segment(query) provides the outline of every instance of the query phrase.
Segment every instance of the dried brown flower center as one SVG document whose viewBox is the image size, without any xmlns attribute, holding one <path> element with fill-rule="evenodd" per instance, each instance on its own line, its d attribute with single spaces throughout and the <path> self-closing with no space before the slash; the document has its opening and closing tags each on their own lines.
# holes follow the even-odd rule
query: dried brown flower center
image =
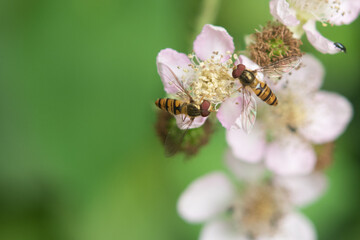
<svg viewBox="0 0 360 240">
<path fill-rule="evenodd" d="M 302 43 L 299 39 L 295 39 L 292 32 L 284 25 L 277 23 L 269 22 L 265 27 L 251 36 L 252 42 L 248 47 L 248 51 L 250 52 L 251 59 L 259 65 L 261 66 L 265 66 L 271 63 L 282 59 L 286 57 L 297 56 L 302 56 L 301 52 L 300 47 Z"/>
</svg>

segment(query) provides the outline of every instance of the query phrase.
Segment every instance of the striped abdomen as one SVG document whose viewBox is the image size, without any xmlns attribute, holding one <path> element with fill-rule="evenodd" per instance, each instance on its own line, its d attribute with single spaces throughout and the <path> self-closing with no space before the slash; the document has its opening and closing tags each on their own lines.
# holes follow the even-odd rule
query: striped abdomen
<svg viewBox="0 0 360 240">
<path fill-rule="evenodd" d="M 156 100 L 155 104 L 161 109 L 174 115 L 182 114 L 185 109 L 183 107 L 185 103 L 182 101 L 174 99 L 166 98 L 160 98 Z"/>
<path fill-rule="evenodd" d="M 265 82 L 261 82 L 259 81 L 257 85 L 254 87 L 252 89 L 257 96 L 265 102 L 270 105 L 276 106 L 278 103 L 277 97 L 275 95 Z"/>
</svg>

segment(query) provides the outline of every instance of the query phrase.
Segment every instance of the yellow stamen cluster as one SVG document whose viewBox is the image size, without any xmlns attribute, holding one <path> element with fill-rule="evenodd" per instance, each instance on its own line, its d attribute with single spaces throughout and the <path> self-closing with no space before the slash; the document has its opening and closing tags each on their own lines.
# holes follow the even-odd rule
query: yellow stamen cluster
<svg viewBox="0 0 360 240">
<path fill-rule="evenodd" d="M 228 60 L 224 61 L 224 57 L 217 52 L 213 52 L 212 58 L 202 61 L 200 61 L 197 57 L 193 55 L 189 55 L 189 57 L 192 62 L 193 63 L 188 66 L 195 72 L 188 86 L 189 92 L 193 97 L 195 101 L 200 102 L 203 100 L 208 100 L 214 105 L 220 104 L 230 97 L 236 90 L 235 88 L 236 82 L 232 76 L 232 72 L 233 62 L 231 58 L 231 54 L 227 55 Z"/>
</svg>

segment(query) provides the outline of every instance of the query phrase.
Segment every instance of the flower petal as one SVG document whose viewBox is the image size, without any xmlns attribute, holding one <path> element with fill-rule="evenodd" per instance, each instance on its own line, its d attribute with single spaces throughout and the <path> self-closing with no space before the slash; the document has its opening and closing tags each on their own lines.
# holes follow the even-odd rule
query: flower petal
<svg viewBox="0 0 360 240">
<path fill-rule="evenodd" d="M 286 137 L 285 137 L 278 141 L 275 141 L 269 144 L 265 156 L 265 163 L 267 167 L 275 173 L 279 175 L 289 176 L 290 175 L 302 175 L 309 174 L 313 170 L 316 160 L 316 156 L 312 146 L 295 135 L 291 135 Z"/>
<path fill-rule="evenodd" d="M 326 53 L 333 54 L 341 52 L 341 51 L 342 50 L 335 46 L 334 42 L 331 41 L 324 37 L 317 31 L 315 23 L 315 20 L 310 20 L 302 26 L 305 31 L 309 41 L 316 49 L 322 53 Z"/>
<path fill-rule="evenodd" d="M 177 207 L 179 215 L 184 219 L 189 222 L 201 222 L 209 220 L 219 214 L 226 211 L 230 206 L 231 203 L 235 196 L 235 191 L 234 187 L 227 177 L 223 173 L 219 172 L 213 172 L 197 179 L 182 193 L 178 202 Z"/>
<path fill-rule="evenodd" d="M 207 24 L 203 28 L 201 33 L 197 37 L 194 42 L 193 47 L 195 54 L 202 60 L 210 59 L 214 51 L 218 51 L 219 55 L 223 55 L 225 60 L 228 51 L 233 52 L 235 48 L 234 46 L 233 39 L 224 28 Z"/>
<path fill-rule="evenodd" d="M 327 178 L 322 172 L 316 172 L 309 175 L 304 176 L 292 177 L 285 177 L 277 176 L 273 179 L 275 184 L 284 188 L 288 191 L 289 196 L 292 203 L 298 206 L 304 206 L 309 204 L 313 202 L 319 198 L 325 191 L 328 185 Z"/>
<path fill-rule="evenodd" d="M 320 61 L 310 54 L 306 54 L 302 57 L 302 61 L 300 67 L 293 70 L 288 74 L 284 74 L 283 78 L 277 84 L 273 86 L 271 84 L 271 88 L 275 90 L 283 89 L 287 92 L 289 88 L 296 92 L 301 91 L 308 93 L 309 92 L 318 90 L 321 86 L 323 81 L 324 75 L 324 67 Z"/>
<path fill-rule="evenodd" d="M 207 223 L 203 228 L 200 235 L 200 240 L 246 240 L 249 238 L 247 238 L 243 235 L 237 231 L 230 220 L 214 220 L 214 221 Z"/>
<path fill-rule="evenodd" d="M 315 228 L 310 220 L 303 215 L 299 213 L 294 212 L 286 215 L 284 217 L 281 221 L 277 232 L 273 236 L 269 237 L 260 237 L 256 240 L 282 240 L 286 239 L 297 240 L 316 240 L 316 233 Z"/>
<path fill-rule="evenodd" d="M 265 172 L 265 168 L 263 164 L 258 164 L 248 163 L 241 161 L 235 157 L 232 151 L 228 150 L 226 154 L 226 164 L 230 170 L 235 176 L 237 179 L 248 182 L 255 182 L 261 180 Z"/>
<path fill-rule="evenodd" d="M 189 59 L 186 54 L 178 52 L 172 49 L 168 48 L 160 51 L 157 57 L 157 69 L 163 83 L 165 91 L 170 94 L 179 92 L 179 89 L 173 84 L 169 84 L 169 81 L 174 81 L 173 77 L 170 71 L 167 69 L 170 68 L 179 80 L 182 80 L 184 76 L 188 75 L 191 73 L 186 73 L 182 70 L 188 69 L 188 64 L 191 63 Z"/>
<path fill-rule="evenodd" d="M 175 116 L 177 125 L 180 129 L 186 129 L 188 126 L 190 122 L 190 118 L 188 117 L 185 118 L 185 120 L 183 119 L 184 115 L 177 115 Z M 200 117 L 196 117 L 190 126 L 189 129 L 197 128 L 203 125 L 207 119 L 207 117 L 203 117 L 199 116 Z"/>
<path fill-rule="evenodd" d="M 226 138 L 229 145 L 235 157 L 239 159 L 243 160 L 247 162 L 254 163 L 261 161 L 263 157 L 265 150 L 266 146 L 266 142 L 265 133 L 263 129 L 260 124 L 256 124 L 250 134 L 246 134 L 244 131 L 235 129 L 233 130 L 228 130 L 226 133 Z"/>
<path fill-rule="evenodd" d="M 358 17 L 360 10 L 360 1 L 356 0 L 350 0 L 346 1 L 341 1 L 341 3 L 339 6 L 339 9 L 335 9 L 336 13 L 332 14 L 333 15 L 329 18 L 329 22 L 336 25 L 350 24 L 352 22 Z"/>
<path fill-rule="evenodd" d="M 238 118 L 240 118 L 240 115 L 242 111 L 242 96 L 238 96 L 240 97 L 226 99 L 226 101 L 222 103 L 220 108 L 217 113 L 217 117 L 220 122 L 222 126 L 229 130 L 233 126 L 235 125 Z"/>
<path fill-rule="evenodd" d="M 271 0 L 270 3 L 270 11 L 273 17 L 278 20 L 282 23 L 287 26 L 295 26 L 299 24 L 300 22 L 296 17 L 296 12 L 292 9 L 289 7 L 289 3 L 285 0 Z"/>
<path fill-rule="evenodd" d="M 317 92 L 312 100 L 312 104 L 313 105 L 309 106 L 307 116 L 308 116 L 306 125 L 300 128 L 299 127 L 299 132 L 306 138 L 314 143 L 319 144 L 331 141 L 336 139 L 339 135 L 343 133 L 348 124 L 352 117 L 353 113 L 352 107 L 350 103 L 347 99 L 342 96 L 335 93 L 328 92 L 324 91 Z"/>
<path fill-rule="evenodd" d="M 254 70 L 259 68 L 261 67 L 247 57 L 243 55 L 240 55 L 239 58 L 240 63 L 246 66 L 246 69 L 250 70 Z"/>
</svg>

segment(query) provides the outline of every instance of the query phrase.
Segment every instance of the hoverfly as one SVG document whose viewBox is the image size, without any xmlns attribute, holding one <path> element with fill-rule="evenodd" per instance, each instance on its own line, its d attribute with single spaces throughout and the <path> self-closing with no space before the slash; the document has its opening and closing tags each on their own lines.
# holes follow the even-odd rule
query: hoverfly
<svg viewBox="0 0 360 240">
<path fill-rule="evenodd" d="M 269 105 L 276 106 L 278 103 L 277 97 L 266 83 L 258 79 L 257 73 L 262 73 L 268 78 L 272 80 L 279 80 L 284 73 L 288 73 L 298 66 L 301 61 L 301 57 L 297 56 L 292 56 L 280 60 L 254 70 L 248 70 L 245 65 L 241 64 L 235 65 L 232 74 L 235 79 L 239 79 L 241 86 L 238 90 L 242 92 L 243 96 L 242 107 L 242 111 L 240 117 L 240 126 L 246 133 L 250 132 L 255 122 L 256 118 L 256 114 L 257 108 L 256 101 L 251 92 L 254 92 L 258 97 Z"/>
<path fill-rule="evenodd" d="M 173 136 L 169 137 L 170 134 L 166 137 L 165 142 L 165 149 L 167 157 L 174 155 L 178 150 L 183 140 L 185 135 L 197 117 L 208 117 L 212 110 L 211 102 L 204 100 L 200 103 L 195 102 L 189 92 L 185 88 L 183 84 L 177 77 L 173 71 L 166 65 L 159 63 L 158 67 L 160 75 L 162 75 L 166 80 L 167 84 L 175 86 L 178 90 L 177 95 L 180 99 L 166 98 L 160 98 L 155 101 L 155 105 L 161 109 L 175 116 L 178 116 L 176 120 L 180 120 L 179 128 L 183 130 L 181 134 L 177 134 L 176 139 L 171 139 L 175 137 Z"/>
</svg>

